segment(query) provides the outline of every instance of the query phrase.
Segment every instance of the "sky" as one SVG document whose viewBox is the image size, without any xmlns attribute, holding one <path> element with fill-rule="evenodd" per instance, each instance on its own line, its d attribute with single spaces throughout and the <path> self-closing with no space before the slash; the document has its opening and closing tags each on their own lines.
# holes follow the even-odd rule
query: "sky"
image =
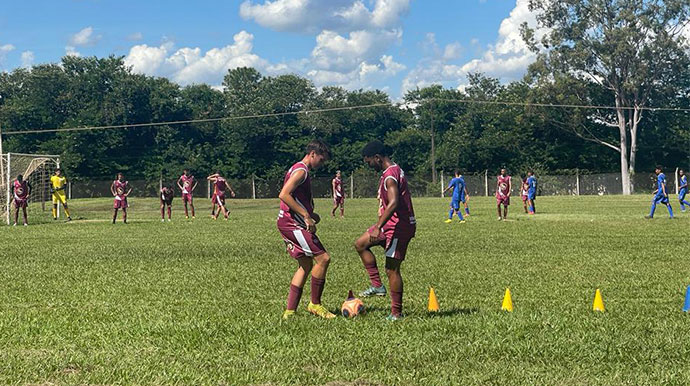
<svg viewBox="0 0 690 386">
<path fill-rule="evenodd" d="M 481 72 L 507 82 L 521 78 L 534 56 L 520 39 L 519 27 L 524 21 L 534 25 L 534 18 L 527 9 L 528 0 L 205 0 L 192 2 L 185 0 L 33 0 L 29 1 L 5 1 L 0 12 L 0 72 L 45 63 L 57 63 L 65 55 L 96 56 L 121 55 L 134 72 L 166 77 L 182 85 L 204 83 L 219 87 L 228 69 L 244 66 L 256 67 L 263 74 L 273 76 L 290 73 L 308 77 L 318 87 L 333 85 L 353 89 L 383 89 L 397 100 L 408 90 L 439 83 L 447 87 L 464 87 L 469 72 Z"/>
</svg>

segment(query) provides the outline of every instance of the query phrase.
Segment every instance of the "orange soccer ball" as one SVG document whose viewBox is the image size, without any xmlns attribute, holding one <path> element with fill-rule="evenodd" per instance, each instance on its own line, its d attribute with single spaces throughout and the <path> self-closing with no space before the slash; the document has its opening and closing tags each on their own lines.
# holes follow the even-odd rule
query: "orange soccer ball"
<svg viewBox="0 0 690 386">
<path fill-rule="evenodd" d="M 365 307 L 361 299 L 357 298 L 349 298 L 341 305 L 341 312 L 343 316 L 349 318 L 353 318 L 360 314 L 363 314 L 365 311 Z"/>
</svg>

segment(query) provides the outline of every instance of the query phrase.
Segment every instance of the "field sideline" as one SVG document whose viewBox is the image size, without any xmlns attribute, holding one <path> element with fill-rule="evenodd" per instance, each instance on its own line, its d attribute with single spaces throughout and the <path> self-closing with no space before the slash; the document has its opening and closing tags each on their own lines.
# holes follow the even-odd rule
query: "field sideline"
<svg viewBox="0 0 690 386">
<path fill-rule="evenodd" d="M 288 257 L 275 226 L 278 200 L 229 200 L 231 221 L 209 219 L 209 200 L 199 200 L 196 220 L 184 220 L 179 197 L 175 198 L 172 223 L 161 223 L 157 199 L 133 199 L 129 224 L 109 224 L 112 199 L 72 200 L 73 223 L 52 223 L 49 211 L 29 218 L 30 227 L 1 227 L 0 291 L 0 384 L 320 384 L 343 385 L 388 384 L 686 384 L 690 367 L 690 316 L 681 311 L 685 288 L 690 282 L 686 235 L 690 214 L 681 213 L 673 195 L 672 203 L 678 219 L 670 222 L 665 207 L 658 207 L 655 220 L 645 220 L 651 195 L 628 196 L 538 197 L 536 217 L 523 214 L 521 203 L 514 199 L 509 221 L 497 222 L 493 197 L 471 197 L 472 216 L 466 224 L 444 224 L 449 199 L 414 198 L 418 229 L 402 268 L 405 285 L 405 320 L 387 323 L 389 298 L 365 299 L 369 314 L 354 320 L 321 320 L 305 313 L 310 288 L 307 284 L 297 316 L 286 324 L 280 320 L 295 263 Z M 360 291 L 368 285 L 366 274 L 351 243 L 376 220 L 376 199 L 348 199 L 345 220 L 329 218 L 331 200 L 319 199 L 315 205 L 322 218 L 318 234 L 333 258 L 327 280 L 323 304 L 338 309 L 349 289 Z M 432 317 L 425 312 L 429 287 L 435 287 L 442 311 Z M 499 311 L 505 287 L 511 287 L 516 311 L 511 314 Z M 607 312 L 595 315 L 591 310 L 595 288 L 601 288 Z"/>
</svg>

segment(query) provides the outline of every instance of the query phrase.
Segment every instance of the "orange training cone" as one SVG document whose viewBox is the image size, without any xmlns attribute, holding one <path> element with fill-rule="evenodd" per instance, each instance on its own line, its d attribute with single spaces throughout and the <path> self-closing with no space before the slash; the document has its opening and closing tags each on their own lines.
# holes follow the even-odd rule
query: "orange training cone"
<svg viewBox="0 0 690 386">
<path fill-rule="evenodd" d="M 439 305 L 435 292 L 433 288 L 430 288 L 428 304 L 428 312 L 438 312 L 440 308 Z"/>
<path fill-rule="evenodd" d="M 504 297 L 502 304 L 502 310 L 510 312 L 514 311 L 513 310 L 513 304 L 512 299 L 511 292 L 509 288 L 506 288 L 505 294 Z"/>
<path fill-rule="evenodd" d="M 593 303 L 593 311 L 605 312 L 605 308 L 602 297 L 600 289 L 596 289 L 595 296 Z"/>
</svg>

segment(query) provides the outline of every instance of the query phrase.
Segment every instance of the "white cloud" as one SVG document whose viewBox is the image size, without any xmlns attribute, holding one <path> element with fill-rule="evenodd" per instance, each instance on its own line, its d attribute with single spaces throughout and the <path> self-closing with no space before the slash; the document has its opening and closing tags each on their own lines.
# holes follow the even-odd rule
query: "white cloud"
<svg viewBox="0 0 690 386">
<path fill-rule="evenodd" d="M 21 55 L 21 59 L 22 67 L 27 68 L 31 67 L 34 63 L 35 57 L 34 53 L 31 51 L 23 51 Z"/>
<path fill-rule="evenodd" d="M 319 69 L 310 70 L 306 74 L 314 83 L 317 87 L 330 86 L 334 85 L 343 87 L 349 89 L 361 89 L 384 88 L 386 79 L 396 75 L 407 68 L 403 64 L 395 62 L 392 56 L 384 55 L 377 60 L 372 62 L 364 61 L 360 63 L 352 70 L 347 72 L 341 71 L 334 71 Z"/>
<path fill-rule="evenodd" d="M 94 35 L 93 27 L 89 26 L 72 35 L 69 42 L 69 46 L 77 47 L 84 46 L 91 46 L 96 44 L 102 37 L 102 35 Z"/>
<path fill-rule="evenodd" d="M 140 32 L 134 32 L 126 37 L 127 40 L 132 41 L 138 41 L 143 40 L 143 34 Z"/>
<path fill-rule="evenodd" d="M 74 46 L 71 46 L 69 45 L 65 47 L 65 55 L 67 56 L 71 56 L 80 57 L 81 55 L 76 49 Z"/>
<path fill-rule="evenodd" d="M 400 41 L 402 34 L 401 30 L 382 31 L 376 32 L 362 30 L 351 32 L 348 37 L 343 37 L 332 31 L 324 31 L 316 37 L 317 44 L 312 53 L 312 57 L 314 65 L 321 69 L 347 72 L 352 70 L 368 60 L 376 58 L 382 54 L 392 43 Z"/>
<path fill-rule="evenodd" d="M 509 16 L 502 21 L 498 31 L 498 37 L 495 44 L 489 46 L 479 57 L 461 65 L 452 62 L 456 53 L 458 53 L 457 49 L 447 47 L 441 57 L 429 57 L 422 60 L 416 68 L 411 71 L 403 81 L 403 92 L 418 87 L 423 87 L 434 83 L 451 84 L 461 87 L 466 80 L 466 74 L 474 72 L 481 72 L 504 81 L 511 81 L 519 79 L 525 72 L 527 68 L 535 59 L 536 55 L 528 49 L 520 34 L 520 26 L 524 21 L 533 26 L 536 22 L 535 15 L 530 12 L 528 6 L 529 0 L 516 0 L 516 4 Z M 479 42 L 472 38 L 471 45 L 475 45 Z M 538 31 L 537 39 L 541 37 L 543 33 Z"/>
<path fill-rule="evenodd" d="M 317 33 L 324 30 L 331 30 L 341 32 L 349 32 L 362 29 L 385 28 L 391 28 L 398 25 L 402 16 L 406 14 L 409 9 L 410 0 L 373 0 L 365 2 L 374 6 L 370 9 L 363 0 L 266 0 L 262 3 L 245 0 L 240 7 L 240 16 L 246 20 L 253 20 L 260 25 L 274 30 L 305 33 Z"/>
<path fill-rule="evenodd" d="M 2 64 L 7 54 L 15 49 L 15 46 L 11 44 L 7 44 L 0 46 L 0 65 Z"/>
<path fill-rule="evenodd" d="M 217 85 L 221 83 L 224 76 L 229 69 L 246 66 L 256 68 L 267 73 L 282 70 L 281 66 L 271 66 L 268 62 L 252 52 L 253 46 L 253 35 L 242 31 L 235 35 L 233 44 L 220 48 L 214 48 L 202 53 L 201 49 L 185 47 L 174 51 L 174 43 L 166 42 L 158 47 L 152 47 L 144 44 L 132 47 L 129 53 L 125 58 L 126 65 L 131 66 L 134 72 L 150 75 L 165 76 L 183 85 L 198 83 L 207 83 L 213 85 Z"/>
</svg>

